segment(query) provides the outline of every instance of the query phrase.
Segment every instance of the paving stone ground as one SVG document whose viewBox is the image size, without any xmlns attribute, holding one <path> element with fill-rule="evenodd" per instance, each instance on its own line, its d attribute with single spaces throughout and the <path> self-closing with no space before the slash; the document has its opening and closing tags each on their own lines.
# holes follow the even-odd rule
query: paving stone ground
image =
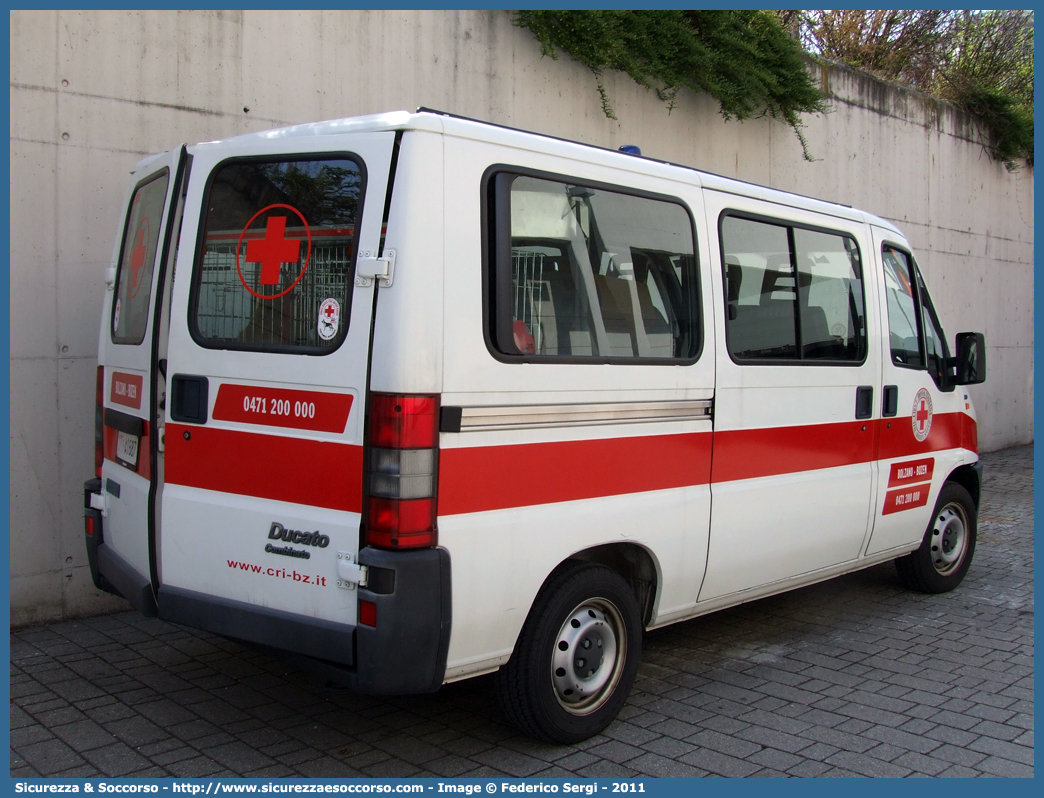
<svg viewBox="0 0 1044 798">
<path fill-rule="evenodd" d="M 333 688 L 269 656 L 221 638 L 128 613 L 20 630 L 11 634 L 11 776 L 199 777 L 204 776 L 338 777 L 571 776 L 1033 776 L 1033 447 L 1029 446 L 984 455 L 986 474 L 975 563 L 961 587 L 948 595 L 926 596 L 903 590 L 890 563 L 647 634 L 638 681 L 623 712 L 605 733 L 574 747 L 535 743 L 506 725 L 495 704 L 490 676 L 457 683 L 428 696 L 376 700 Z"/>
</svg>

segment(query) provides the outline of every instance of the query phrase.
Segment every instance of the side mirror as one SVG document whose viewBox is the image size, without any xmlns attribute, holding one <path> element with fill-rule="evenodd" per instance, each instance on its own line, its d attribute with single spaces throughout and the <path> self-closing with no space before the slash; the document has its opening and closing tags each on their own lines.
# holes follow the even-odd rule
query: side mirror
<svg viewBox="0 0 1044 798">
<path fill-rule="evenodd" d="M 956 335 L 956 385 L 967 385 L 983 383 L 986 377 L 986 354 L 984 337 L 982 333 L 963 332 Z"/>
</svg>

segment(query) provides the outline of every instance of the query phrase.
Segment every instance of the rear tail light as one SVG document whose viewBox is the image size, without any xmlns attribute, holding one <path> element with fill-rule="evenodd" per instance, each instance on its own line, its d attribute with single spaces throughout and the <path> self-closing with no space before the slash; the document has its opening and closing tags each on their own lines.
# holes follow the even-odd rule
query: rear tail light
<svg viewBox="0 0 1044 798">
<path fill-rule="evenodd" d="M 400 549 L 434 547 L 437 542 L 436 524 L 437 460 L 439 401 L 438 396 L 410 396 L 374 393 L 370 395 L 370 420 L 367 451 L 367 487 L 366 544 L 377 548 Z"/>
<path fill-rule="evenodd" d="M 435 454 L 434 449 L 395 449 L 374 447 L 370 451 L 370 496 L 404 500 L 431 497 L 434 493 L 434 466 Z"/>
<path fill-rule="evenodd" d="M 85 517 L 85 535 L 93 537 L 95 532 L 94 523 L 94 518 L 92 514 L 86 514 Z"/>
<path fill-rule="evenodd" d="M 104 453 L 104 427 L 103 423 L 104 383 L 104 370 L 103 366 L 98 366 L 96 380 L 95 436 L 95 476 L 100 478 L 102 474 L 102 469 Z"/>
</svg>

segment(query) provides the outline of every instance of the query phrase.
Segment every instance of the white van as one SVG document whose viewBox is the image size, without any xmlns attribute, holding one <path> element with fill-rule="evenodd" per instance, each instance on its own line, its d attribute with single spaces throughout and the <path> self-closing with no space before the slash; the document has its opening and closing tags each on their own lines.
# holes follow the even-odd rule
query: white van
<svg viewBox="0 0 1044 798">
<path fill-rule="evenodd" d="M 909 587 L 936 593 L 958 586 L 972 561 L 980 485 L 975 413 L 963 386 L 985 379 L 984 336 L 961 332 L 950 351 L 909 245 L 894 225 L 860 211 L 675 165 L 424 110 L 297 126 L 200 144 L 147 158 L 135 167 L 107 281 L 99 343 L 95 478 L 85 484 L 86 541 L 95 583 L 155 617 L 305 656 L 370 694 L 419 693 L 494 670 L 504 713 L 525 732 L 553 742 L 576 742 L 603 729 L 621 709 L 635 676 L 644 631 L 893 559 Z"/>
</svg>

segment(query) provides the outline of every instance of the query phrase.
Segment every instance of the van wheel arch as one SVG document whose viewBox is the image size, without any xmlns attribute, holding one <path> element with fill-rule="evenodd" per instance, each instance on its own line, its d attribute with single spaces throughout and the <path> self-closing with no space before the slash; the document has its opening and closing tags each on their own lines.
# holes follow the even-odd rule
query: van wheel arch
<svg viewBox="0 0 1044 798">
<path fill-rule="evenodd" d="M 635 595 L 643 628 L 648 625 L 652 617 L 660 582 L 658 564 L 651 553 L 644 547 L 635 543 L 614 543 L 597 546 L 574 553 L 557 567 L 547 578 L 545 585 L 553 579 L 563 569 L 571 567 L 578 562 L 586 562 L 603 565 L 618 573 L 630 586 Z"/>
<path fill-rule="evenodd" d="M 972 465 L 961 465 L 954 470 L 947 478 L 946 482 L 953 482 L 958 484 L 965 488 L 973 499 L 976 509 L 978 509 L 980 501 L 981 489 L 979 475 Z"/>
<path fill-rule="evenodd" d="M 971 564 L 976 546 L 977 530 L 977 508 L 972 496 L 963 485 L 950 479 L 943 485 L 919 548 L 894 561 L 900 581 L 909 589 L 931 594 L 947 592 L 956 588 L 963 580 Z"/>
<path fill-rule="evenodd" d="M 618 715 L 636 678 L 642 640 L 639 606 L 630 586 L 618 572 L 598 563 L 571 558 L 555 569 L 537 595 L 509 661 L 501 666 L 493 678 L 497 701 L 509 722 L 526 734 L 550 743 L 575 744 L 603 731 Z"/>
</svg>

